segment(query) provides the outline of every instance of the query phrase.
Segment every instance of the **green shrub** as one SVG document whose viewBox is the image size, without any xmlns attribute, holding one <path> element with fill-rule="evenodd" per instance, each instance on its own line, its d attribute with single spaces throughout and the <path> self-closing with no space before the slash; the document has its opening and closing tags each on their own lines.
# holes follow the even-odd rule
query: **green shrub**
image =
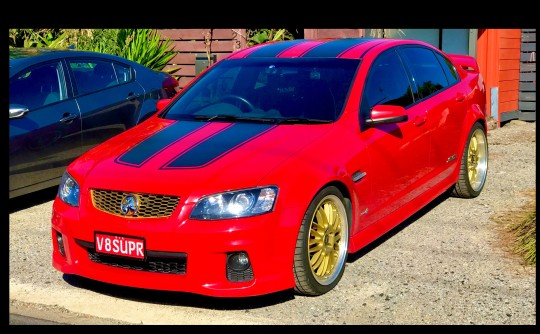
<svg viewBox="0 0 540 334">
<path fill-rule="evenodd" d="M 251 46 L 263 43 L 272 41 L 289 40 L 294 39 L 293 35 L 285 29 L 247 29 L 246 32 L 247 34 L 248 46 Z"/>
<path fill-rule="evenodd" d="M 85 30 L 80 30 L 78 37 L 75 44 L 76 48 L 81 50 L 97 52 L 115 55 L 119 55 L 120 51 L 120 48 L 118 44 L 118 39 L 119 29 L 89 29 Z"/>
<path fill-rule="evenodd" d="M 63 30 L 59 29 L 9 29 L 9 47 L 19 47 L 30 48 L 34 47 L 41 48 L 47 47 L 48 48 L 67 48 L 69 44 L 68 36 Z"/>
<path fill-rule="evenodd" d="M 73 47 L 80 50 L 92 51 L 120 56 L 138 63 L 155 70 L 162 71 L 172 74 L 180 69 L 180 67 L 164 69 L 170 60 L 176 55 L 172 41 L 168 39 L 163 40 L 157 30 L 153 29 L 9 29 L 9 47 L 33 47 L 64 48 Z"/>
<path fill-rule="evenodd" d="M 179 68 L 164 69 L 167 64 L 176 54 L 172 43 L 169 39 L 163 40 L 157 30 L 149 29 L 95 29 L 80 36 L 77 46 L 78 49 L 117 55 L 136 62 L 152 69 L 169 73 L 175 73 Z"/>
<path fill-rule="evenodd" d="M 176 54 L 174 50 L 173 43 L 168 39 L 162 40 L 161 36 L 156 30 L 148 29 L 120 29 L 117 38 L 119 50 L 119 55 L 125 58 L 139 63 L 155 70 L 162 71 L 168 63 Z M 172 73 L 174 69 L 166 71 Z"/>
</svg>

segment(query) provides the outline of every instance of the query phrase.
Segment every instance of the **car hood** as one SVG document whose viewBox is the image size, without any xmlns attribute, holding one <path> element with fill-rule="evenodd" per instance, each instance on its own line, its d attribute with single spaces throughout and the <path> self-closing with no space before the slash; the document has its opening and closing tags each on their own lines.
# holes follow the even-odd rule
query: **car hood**
<svg viewBox="0 0 540 334">
<path fill-rule="evenodd" d="M 260 186 L 264 177 L 277 167 L 286 168 L 284 162 L 307 146 L 312 144 L 332 128 L 332 124 L 320 124 L 314 125 L 296 124 L 278 125 L 274 124 L 241 122 L 235 123 L 219 122 L 173 121 L 153 118 L 98 146 L 79 158 L 68 169 L 80 183 L 82 190 L 91 188 L 151 193 L 182 196 L 187 194 L 194 196 L 235 189 Z"/>
</svg>

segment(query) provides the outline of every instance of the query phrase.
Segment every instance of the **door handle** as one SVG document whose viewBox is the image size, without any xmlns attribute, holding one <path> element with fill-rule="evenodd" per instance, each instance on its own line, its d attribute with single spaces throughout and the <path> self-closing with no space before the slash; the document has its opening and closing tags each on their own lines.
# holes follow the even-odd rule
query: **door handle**
<svg viewBox="0 0 540 334">
<path fill-rule="evenodd" d="M 422 115 L 416 116 L 413 123 L 416 126 L 420 126 L 424 124 L 427 120 L 427 111 L 424 111 L 426 112 Z"/>
<path fill-rule="evenodd" d="M 64 117 L 60 119 L 60 122 L 65 123 L 70 123 L 78 116 L 75 114 L 66 113 L 62 116 Z"/>
<path fill-rule="evenodd" d="M 416 117 L 415 117 L 414 121 L 414 125 L 419 126 L 423 124 L 427 121 L 427 117 L 425 116 L 418 116 Z"/>
<path fill-rule="evenodd" d="M 461 102 L 465 99 L 465 95 L 461 93 L 457 93 L 455 99 L 457 102 Z"/>
<path fill-rule="evenodd" d="M 135 99 L 139 97 L 141 95 L 137 95 L 133 93 L 129 93 L 127 98 L 125 99 L 129 101 L 130 101 Z"/>
</svg>

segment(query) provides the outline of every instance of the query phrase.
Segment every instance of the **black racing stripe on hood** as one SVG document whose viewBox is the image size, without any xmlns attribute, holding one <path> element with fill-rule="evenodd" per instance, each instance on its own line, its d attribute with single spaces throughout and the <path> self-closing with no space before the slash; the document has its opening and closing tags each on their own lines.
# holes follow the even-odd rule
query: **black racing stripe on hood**
<svg viewBox="0 0 540 334">
<path fill-rule="evenodd" d="M 189 121 L 178 121 L 148 137 L 138 144 L 118 157 L 115 162 L 120 164 L 138 167 L 142 166 L 147 161 L 168 147 L 179 141 L 188 135 L 201 128 L 210 124 L 210 123 L 195 122 Z"/>
<path fill-rule="evenodd" d="M 330 41 L 326 43 L 321 44 L 315 47 L 306 53 L 302 56 L 303 58 L 314 57 L 331 57 L 329 58 L 337 57 L 344 52 L 349 49 L 358 45 L 359 45 L 370 41 L 374 39 L 365 38 L 367 39 L 341 39 Z"/>
<path fill-rule="evenodd" d="M 189 168 L 193 168 L 202 167 L 209 164 L 230 152 L 276 127 L 276 125 L 270 124 L 236 123 L 232 126 L 227 128 L 188 150 L 182 153 L 163 166 L 162 169 Z"/>
</svg>

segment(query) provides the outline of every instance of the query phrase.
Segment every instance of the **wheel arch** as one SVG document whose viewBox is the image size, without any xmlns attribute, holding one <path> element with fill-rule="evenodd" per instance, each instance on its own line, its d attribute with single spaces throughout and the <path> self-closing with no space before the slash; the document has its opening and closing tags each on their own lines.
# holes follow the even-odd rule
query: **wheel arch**
<svg viewBox="0 0 540 334">
<path fill-rule="evenodd" d="M 461 159 L 470 131 L 474 126 L 477 123 L 481 124 L 487 137 L 488 128 L 486 119 L 483 112 L 477 105 L 473 105 L 467 115 L 464 121 L 465 126 L 464 127 L 463 135 L 459 139 L 458 153 L 455 155 Z M 459 164 L 457 164 L 455 169 L 452 174 L 456 182 L 459 177 Z"/>
<path fill-rule="evenodd" d="M 345 183 L 342 182 L 338 180 L 333 180 L 329 182 L 320 187 L 313 197 L 315 197 L 317 193 L 328 187 L 333 186 L 337 188 L 342 194 L 345 200 L 345 206 L 347 213 L 347 217 L 349 225 L 349 228 L 351 228 L 352 222 L 352 202 L 351 193 Z"/>
</svg>

